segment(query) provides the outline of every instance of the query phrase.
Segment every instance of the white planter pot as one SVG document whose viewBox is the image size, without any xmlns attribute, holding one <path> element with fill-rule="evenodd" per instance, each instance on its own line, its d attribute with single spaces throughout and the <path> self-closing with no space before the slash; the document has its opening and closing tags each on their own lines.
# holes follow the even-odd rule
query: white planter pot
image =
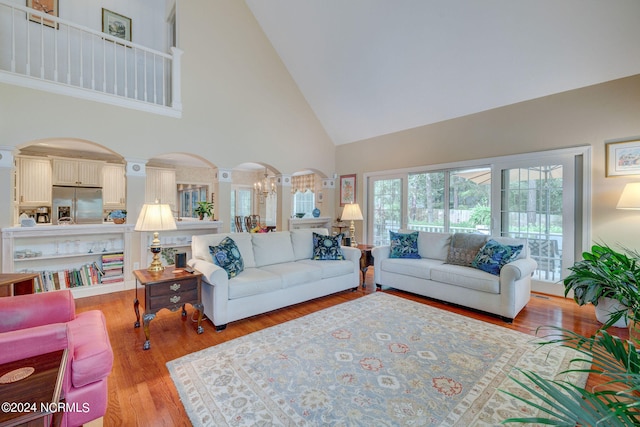
<svg viewBox="0 0 640 427">
<path fill-rule="evenodd" d="M 614 299 L 604 297 L 599 299 L 598 303 L 595 307 L 595 312 L 596 318 L 599 322 L 603 324 L 607 323 L 609 319 L 611 314 L 619 311 L 625 308 L 620 302 Z M 623 316 L 617 322 L 612 325 L 613 327 L 626 328 L 628 327 L 628 321 L 627 317 Z"/>
</svg>

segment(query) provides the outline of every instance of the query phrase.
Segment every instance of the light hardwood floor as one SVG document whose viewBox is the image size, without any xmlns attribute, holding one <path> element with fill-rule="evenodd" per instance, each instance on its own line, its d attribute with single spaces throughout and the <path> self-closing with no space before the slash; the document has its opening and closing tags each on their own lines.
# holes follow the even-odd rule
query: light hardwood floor
<svg viewBox="0 0 640 427">
<path fill-rule="evenodd" d="M 355 292 L 347 291 L 232 323 L 222 332 L 216 333 L 212 324 L 208 320 L 204 324 L 205 332 L 197 336 L 192 320 L 193 308 L 189 306 L 187 320 L 182 320 L 180 313 L 162 310 L 150 324 L 151 349 L 146 351 L 141 350 L 145 338 L 143 328 L 134 329 L 135 314 L 133 309 L 134 291 L 127 291 L 75 300 L 78 312 L 97 308 L 104 312 L 115 357 L 113 370 L 109 378 L 109 399 L 107 413 L 104 418 L 104 426 L 191 426 L 166 367 L 166 362 L 187 354 L 344 302 L 362 297 L 374 290 L 372 268 L 366 278 L 367 289 L 360 288 Z M 537 327 L 544 325 L 560 326 L 589 336 L 598 326 L 592 306 L 578 307 L 573 300 L 534 294 L 530 302 L 511 325 L 497 318 L 430 300 L 423 297 L 385 288 L 382 291 L 533 335 Z M 588 387 L 594 385 L 599 381 L 591 376 Z M 616 329 L 622 337 L 627 331 Z"/>
</svg>

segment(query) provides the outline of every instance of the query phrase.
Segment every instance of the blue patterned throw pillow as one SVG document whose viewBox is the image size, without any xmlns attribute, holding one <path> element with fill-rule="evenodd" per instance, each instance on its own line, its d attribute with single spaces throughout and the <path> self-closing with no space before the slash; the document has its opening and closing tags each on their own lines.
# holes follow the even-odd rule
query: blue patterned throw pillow
<svg viewBox="0 0 640 427">
<path fill-rule="evenodd" d="M 523 245 L 502 245 L 491 238 L 480 250 L 473 261 L 471 266 L 495 275 L 499 275 L 502 267 L 513 260 L 515 260 L 523 249 Z"/>
<path fill-rule="evenodd" d="M 214 263 L 224 269 L 227 273 L 229 279 L 236 276 L 244 270 L 244 263 L 239 250 L 234 241 L 230 237 L 225 237 L 219 244 L 218 246 L 210 246 L 209 249 Z"/>
<path fill-rule="evenodd" d="M 421 258 L 418 252 L 418 238 L 419 234 L 417 231 L 406 234 L 390 231 L 390 258 L 409 258 L 414 259 Z"/>
<path fill-rule="evenodd" d="M 344 260 L 345 258 L 341 248 L 341 244 L 343 237 L 343 233 L 333 236 L 320 235 L 314 232 L 313 235 L 313 260 Z"/>
</svg>

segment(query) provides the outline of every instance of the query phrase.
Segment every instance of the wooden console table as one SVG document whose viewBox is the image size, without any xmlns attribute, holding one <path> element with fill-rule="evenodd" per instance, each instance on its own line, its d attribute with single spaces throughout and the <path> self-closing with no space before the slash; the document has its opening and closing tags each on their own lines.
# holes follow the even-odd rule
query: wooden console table
<svg viewBox="0 0 640 427">
<path fill-rule="evenodd" d="M 0 274 L 0 297 L 28 294 L 34 293 L 34 279 L 39 276 L 37 273 L 11 273 L 9 274 Z"/>
<path fill-rule="evenodd" d="M 132 272 L 137 280 L 136 289 L 136 296 L 134 302 L 134 309 L 136 316 L 135 328 L 140 327 L 140 316 L 137 283 L 145 287 L 145 295 L 143 321 L 146 340 L 142 348 L 147 351 L 150 347 L 150 333 L 149 324 L 155 317 L 157 312 L 164 308 L 174 311 L 182 309 L 182 318 L 186 317 L 185 305 L 190 304 L 198 311 L 197 330 L 198 335 L 204 332 L 201 324 L 203 312 L 203 307 L 201 299 L 201 282 L 202 274 L 197 271 L 190 273 L 185 270 L 169 267 L 158 273 L 152 273 L 147 270 L 136 270 Z M 173 272 L 180 270 L 181 272 Z"/>
</svg>

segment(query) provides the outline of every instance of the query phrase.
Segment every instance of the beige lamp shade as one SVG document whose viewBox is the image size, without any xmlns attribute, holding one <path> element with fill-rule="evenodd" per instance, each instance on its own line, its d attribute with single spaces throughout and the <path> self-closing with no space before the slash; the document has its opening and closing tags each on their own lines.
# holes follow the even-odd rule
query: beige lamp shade
<svg viewBox="0 0 640 427">
<path fill-rule="evenodd" d="M 344 206 L 343 212 L 341 218 L 344 221 L 363 220 L 363 216 L 361 211 L 359 205 L 355 203 L 349 203 Z"/>
<path fill-rule="evenodd" d="M 137 231 L 154 231 L 175 230 L 177 228 L 170 206 L 167 204 L 144 204 L 141 211 L 134 228 Z"/>
<path fill-rule="evenodd" d="M 617 209 L 634 210 L 640 210 L 640 183 L 630 183 L 625 186 L 621 195 L 618 203 L 616 207 Z"/>
<path fill-rule="evenodd" d="M 150 252 L 154 255 L 152 261 L 147 270 L 152 273 L 159 273 L 165 269 L 160 259 L 160 253 L 162 249 L 159 237 L 159 231 L 174 230 L 177 228 L 170 206 L 167 204 L 144 204 L 134 228 L 135 231 L 148 231 L 153 232 L 153 239 L 149 248 Z"/>
</svg>

